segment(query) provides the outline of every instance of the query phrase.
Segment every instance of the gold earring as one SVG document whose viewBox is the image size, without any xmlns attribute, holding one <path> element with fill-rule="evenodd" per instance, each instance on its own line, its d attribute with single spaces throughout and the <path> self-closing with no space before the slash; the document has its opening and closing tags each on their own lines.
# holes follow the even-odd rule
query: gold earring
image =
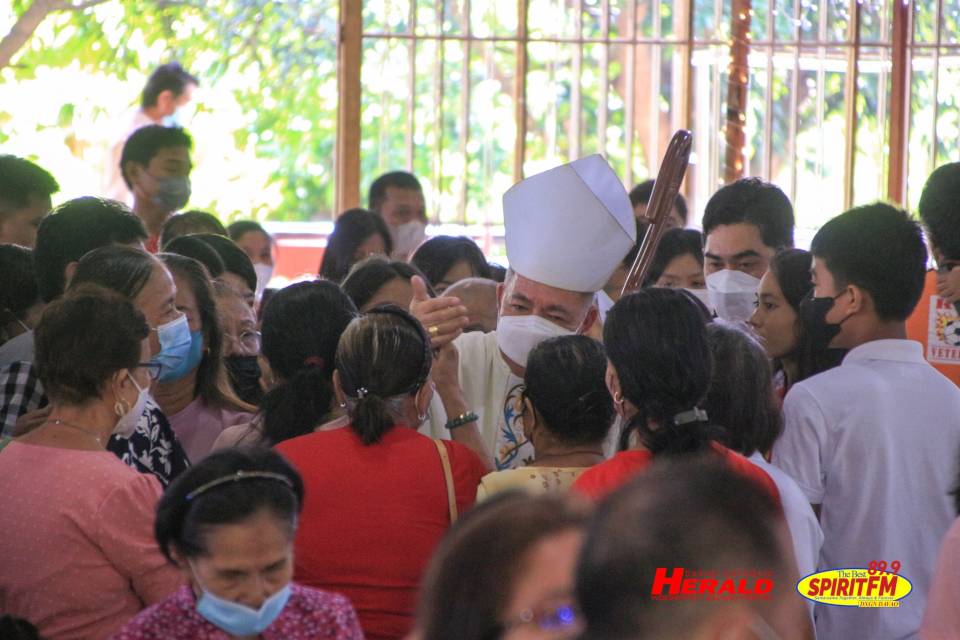
<svg viewBox="0 0 960 640">
<path fill-rule="evenodd" d="M 118 417 L 122 417 L 128 413 L 132 408 L 129 402 L 122 399 L 118 399 L 115 404 L 114 409 L 115 412 Z"/>
</svg>

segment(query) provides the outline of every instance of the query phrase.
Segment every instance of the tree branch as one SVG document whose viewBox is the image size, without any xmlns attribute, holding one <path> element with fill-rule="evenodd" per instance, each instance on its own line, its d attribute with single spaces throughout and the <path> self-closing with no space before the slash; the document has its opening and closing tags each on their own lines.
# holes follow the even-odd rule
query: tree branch
<svg viewBox="0 0 960 640">
<path fill-rule="evenodd" d="M 0 41 L 0 69 L 7 67 L 16 53 L 27 43 L 29 39 L 48 14 L 55 10 L 55 6 L 51 0 L 35 0 L 16 21 L 11 29 Z"/>
<path fill-rule="evenodd" d="M 39 26 L 49 14 L 59 11 L 80 11 L 108 1 L 109 0 L 88 0 L 74 4 L 68 0 L 35 0 L 16 21 L 10 30 L 0 41 L 0 69 L 9 66 L 14 56 L 29 40 Z"/>
<path fill-rule="evenodd" d="M 81 11 L 94 6 L 107 2 L 109 0 L 89 0 L 75 4 L 72 3 L 68 0 L 62 0 L 57 7 L 58 10 Z"/>
</svg>

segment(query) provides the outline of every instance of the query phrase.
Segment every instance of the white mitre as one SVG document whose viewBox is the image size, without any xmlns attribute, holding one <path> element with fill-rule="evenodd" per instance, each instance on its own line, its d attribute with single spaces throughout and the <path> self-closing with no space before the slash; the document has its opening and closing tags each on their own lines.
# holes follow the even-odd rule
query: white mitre
<svg viewBox="0 0 960 640">
<path fill-rule="evenodd" d="M 553 287 L 576 292 L 594 293 L 602 288 L 636 241 L 636 222 L 628 195 L 620 179 L 602 156 L 592 155 L 527 178 L 511 187 L 503 196 L 506 252 L 511 268 L 524 277 Z"/>
</svg>

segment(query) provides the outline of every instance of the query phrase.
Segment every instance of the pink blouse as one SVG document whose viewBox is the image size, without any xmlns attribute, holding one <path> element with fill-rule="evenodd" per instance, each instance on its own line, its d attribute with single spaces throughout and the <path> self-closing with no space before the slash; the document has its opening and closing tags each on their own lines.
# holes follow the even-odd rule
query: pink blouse
<svg viewBox="0 0 960 640">
<path fill-rule="evenodd" d="M 259 637 L 264 640 L 363 640 L 363 635 L 353 608 L 345 597 L 293 584 L 288 602 L 280 615 Z M 112 640 L 228 640 L 231 636 L 209 622 L 197 613 L 195 596 L 191 588 L 184 586 L 168 599 L 144 611 L 126 625 Z"/>
<path fill-rule="evenodd" d="M 157 478 L 134 471 L 109 452 L 61 449 L 12 441 L 0 453 L 0 529 L 3 533 L 0 567 L 0 611 L 31 621 L 45 638 L 97 640 L 108 637 L 145 606 L 163 599 L 182 583 L 181 573 L 161 555 L 153 536 L 156 503 L 161 492 Z"/>
<path fill-rule="evenodd" d="M 223 430 L 230 426 L 250 422 L 254 416 L 250 413 L 221 408 L 212 407 L 206 404 L 202 397 L 199 396 L 178 413 L 168 416 L 168 420 L 187 454 L 191 464 L 195 464 L 211 453 L 214 443 Z"/>
<path fill-rule="evenodd" d="M 946 640 L 955 639 L 960 631 L 960 519 L 957 519 L 948 531 L 943 540 L 932 585 L 930 589 L 919 637 L 923 640 Z"/>
</svg>

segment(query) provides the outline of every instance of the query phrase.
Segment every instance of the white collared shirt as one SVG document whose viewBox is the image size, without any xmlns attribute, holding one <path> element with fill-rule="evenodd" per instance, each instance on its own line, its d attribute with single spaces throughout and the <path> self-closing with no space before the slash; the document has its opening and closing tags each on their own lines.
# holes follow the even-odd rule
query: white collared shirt
<svg viewBox="0 0 960 640">
<path fill-rule="evenodd" d="M 840 366 L 793 385 L 784 402 L 785 430 L 773 449 L 773 462 L 792 476 L 811 503 L 822 505 L 820 520 L 824 535 L 818 570 L 868 566 L 872 561 L 901 562 L 900 573 L 913 583 L 913 591 L 895 610 L 817 605 L 817 634 L 820 640 L 867 638 L 874 640 L 916 637 L 919 627 L 941 540 L 955 516 L 951 492 L 957 485 L 960 448 L 960 389 L 925 361 L 921 344 L 906 340 L 876 340 L 852 349 Z"/>
<path fill-rule="evenodd" d="M 797 568 L 799 573 L 798 578 L 802 578 L 815 572 L 824 538 L 823 532 L 809 501 L 793 479 L 780 468 L 766 461 L 758 451 L 747 458 L 748 460 L 765 471 L 775 483 L 779 494 L 785 517 L 792 540 Z M 812 612 L 814 602 L 808 601 Z"/>
<path fill-rule="evenodd" d="M 140 128 L 159 123 L 151 119 L 140 107 L 131 113 L 127 112 L 123 117 L 108 151 L 102 181 L 102 192 L 104 197 L 119 201 L 129 206 L 133 206 L 133 195 L 123 178 L 120 166 L 123 148 L 130 135 Z"/>
</svg>

